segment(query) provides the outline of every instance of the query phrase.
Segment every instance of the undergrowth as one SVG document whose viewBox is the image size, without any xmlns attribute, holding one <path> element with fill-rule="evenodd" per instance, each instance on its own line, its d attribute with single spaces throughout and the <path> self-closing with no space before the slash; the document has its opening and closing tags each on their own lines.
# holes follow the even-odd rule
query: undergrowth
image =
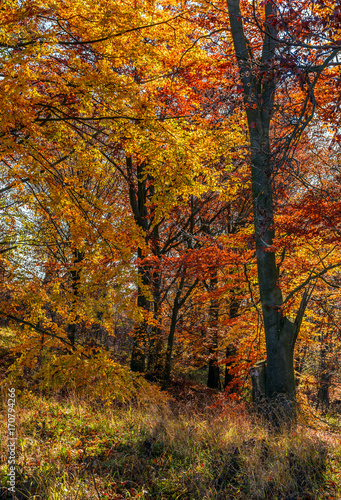
<svg viewBox="0 0 341 500">
<path fill-rule="evenodd" d="M 197 409 L 197 405 L 182 405 L 170 398 L 153 404 L 150 400 L 141 404 L 137 402 L 104 406 L 89 396 L 72 394 L 56 397 L 25 390 L 16 398 L 16 463 L 16 499 L 57 500 L 103 499 L 117 500 L 126 499 L 184 500 L 273 499 L 299 500 L 338 499 L 341 494 L 341 451 L 337 443 L 328 445 L 304 428 L 299 428 L 297 432 L 275 436 L 255 423 L 243 406 L 231 405 L 222 412 L 217 408 Z M 13 498 L 8 492 L 7 441 L 2 439 L 0 479 L 2 487 L 1 499 Z M 1 423 L 1 436 L 7 436 L 6 417 Z M 6 393 L 2 392 L 2 411 L 6 415 Z"/>
<path fill-rule="evenodd" d="M 201 385 L 178 379 L 167 393 L 108 359 L 106 353 L 79 360 L 75 355 L 65 355 L 62 364 L 57 356 L 48 366 L 42 360 L 31 358 L 29 354 L 11 357 L 0 373 L 0 407 L 2 418 L 0 422 L 0 471 L 1 499 L 66 500 L 101 499 L 116 500 L 130 499 L 151 500 L 213 500 L 246 499 L 324 500 L 341 498 L 341 449 L 339 439 L 329 432 L 318 432 L 307 425 L 301 424 L 296 431 L 275 435 L 255 421 L 246 404 L 230 402 Z M 15 498 L 9 490 L 8 443 L 8 390 L 12 386 L 16 391 L 15 411 L 16 445 Z"/>
</svg>

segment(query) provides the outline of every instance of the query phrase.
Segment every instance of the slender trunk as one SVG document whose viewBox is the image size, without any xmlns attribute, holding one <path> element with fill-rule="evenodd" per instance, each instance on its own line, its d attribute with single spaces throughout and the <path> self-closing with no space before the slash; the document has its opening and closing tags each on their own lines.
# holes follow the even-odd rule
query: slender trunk
<svg viewBox="0 0 341 500">
<path fill-rule="evenodd" d="M 218 356 L 217 352 L 218 346 L 218 324 L 219 306 L 217 298 L 211 297 L 210 303 L 209 314 L 209 327 L 211 336 L 211 340 L 209 350 L 209 355 L 210 355 L 208 367 L 208 373 L 207 386 L 210 388 L 221 389 L 220 376 L 220 369 L 218 363 Z M 210 284 L 210 290 L 212 294 L 215 291 L 217 286 L 217 277 L 215 272 L 215 276 L 211 279 Z"/>
<path fill-rule="evenodd" d="M 162 329 L 159 322 L 160 320 L 160 289 L 159 274 L 154 280 L 153 292 L 154 320 L 156 321 L 156 325 L 151 328 L 148 354 L 147 377 L 149 381 L 162 381 L 163 361 L 163 346 Z"/>
<path fill-rule="evenodd" d="M 302 348 L 299 353 L 296 353 L 296 357 L 294 361 L 294 366 L 296 382 L 296 387 L 297 389 L 300 383 L 302 374 L 306 359 L 308 351 L 308 350 L 307 346 L 304 346 L 302 351 Z"/>
<path fill-rule="evenodd" d="M 149 222 L 147 204 L 147 184 L 146 179 L 143 175 L 143 171 L 145 166 L 144 162 L 136 164 L 136 183 L 134 178 L 132 157 L 126 157 L 126 167 L 130 201 L 131 207 L 137 226 L 144 231 L 146 239 L 149 231 Z M 148 336 L 148 324 L 145 318 L 135 327 L 133 337 L 133 345 L 130 364 L 131 370 L 138 372 L 145 372 L 146 356 L 145 349 Z M 138 266 L 138 289 L 137 306 L 147 315 L 150 310 L 150 302 L 145 295 L 149 292 L 150 280 L 150 270 L 148 266 L 140 263 L 143 257 L 142 248 L 138 248 L 138 258 L 140 262 Z"/>
<path fill-rule="evenodd" d="M 145 354 L 143 346 L 146 332 L 145 333 L 144 324 L 140 324 L 134 331 L 133 346 L 132 350 L 130 367 L 132 371 L 143 373 L 145 370 Z"/>
<path fill-rule="evenodd" d="M 229 387 L 229 392 L 235 392 L 235 388 L 234 388 L 232 383 L 235 378 L 226 364 L 225 369 L 224 388 Z M 237 318 L 240 302 L 241 301 L 232 296 L 230 303 L 229 312 L 229 318 L 232 319 Z M 236 349 L 233 344 L 229 344 L 226 349 L 225 355 L 227 362 L 231 358 L 236 355 Z"/>
<path fill-rule="evenodd" d="M 71 306 L 70 315 L 74 316 L 73 321 L 69 322 L 67 326 L 67 335 L 71 345 L 71 349 L 75 351 L 75 347 L 77 328 L 77 323 L 79 316 L 75 313 L 77 298 L 78 297 L 80 280 L 81 279 L 80 272 L 78 264 L 80 264 L 84 258 L 84 253 L 75 249 L 73 253 L 74 259 L 74 268 L 70 271 L 71 281 L 71 288 L 73 297 Z"/>
<path fill-rule="evenodd" d="M 155 324 L 151 330 L 149 342 L 147 373 L 147 378 L 152 381 L 161 381 L 163 373 L 163 340 L 161 318 L 161 274 L 159 266 L 160 251 L 159 240 L 159 225 L 155 224 L 152 232 L 151 243 L 151 250 L 153 255 L 158 259 L 155 263 L 151 272 L 151 291 L 153 299 L 153 317 Z M 154 190 L 151 186 L 151 196 L 154 196 Z"/>
<path fill-rule="evenodd" d="M 143 373 L 145 371 L 146 359 L 145 348 L 148 335 L 148 323 L 144 318 L 137 326 L 134 331 L 133 344 L 130 367 L 132 371 Z M 150 282 L 150 273 L 148 267 L 140 264 L 138 267 L 138 289 L 137 306 L 147 313 L 150 308 L 150 302 L 146 297 L 146 290 L 149 286 Z M 142 259 L 142 253 L 141 249 L 138 249 L 138 258 Z"/>
<path fill-rule="evenodd" d="M 163 388 L 164 390 L 168 388 L 170 383 L 171 366 L 172 356 L 174 341 L 176 327 L 178 314 L 180 307 L 179 301 L 180 297 L 181 291 L 178 290 L 174 301 L 169 334 L 168 336 L 166 353 L 163 380 Z"/>
<path fill-rule="evenodd" d="M 167 341 L 167 346 L 165 360 L 165 364 L 163 374 L 163 389 L 167 389 L 170 383 L 171 366 L 174 341 L 177 322 L 178 317 L 178 313 L 190 296 L 192 291 L 196 286 L 199 280 L 197 279 L 189 286 L 187 290 L 181 298 L 184 287 L 186 280 L 186 270 L 183 270 L 183 274 L 180 281 L 176 294 L 174 301 L 172 313 L 170 329 Z"/>
<path fill-rule="evenodd" d="M 328 333 L 325 337 L 322 331 L 321 338 L 320 357 L 319 362 L 318 387 L 316 409 L 319 409 L 325 414 L 329 408 L 330 404 L 330 397 L 329 392 L 331 384 L 332 378 L 332 374 L 328 366 L 328 354 L 330 350 L 330 346 L 328 342 Z"/>
</svg>

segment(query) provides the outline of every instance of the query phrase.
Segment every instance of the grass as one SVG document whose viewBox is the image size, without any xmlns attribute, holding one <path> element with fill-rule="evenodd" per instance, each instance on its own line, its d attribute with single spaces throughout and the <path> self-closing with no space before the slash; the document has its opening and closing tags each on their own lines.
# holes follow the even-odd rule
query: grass
<svg viewBox="0 0 341 500">
<path fill-rule="evenodd" d="M 231 405 L 224 410 L 189 404 L 187 395 L 186 405 L 172 399 L 154 404 L 126 404 L 103 406 L 89 396 L 77 397 L 74 393 L 63 397 L 47 396 L 24 390 L 18 397 L 16 405 L 17 458 L 16 499 L 29 498 L 39 500 L 121 499 L 190 500 L 267 499 L 306 500 L 339 499 L 341 495 L 341 448 L 335 439 L 326 443 L 314 432 L 302 427 L 296 432 L 275 436 L 254 422 L 243 406 Z M 8 482 L 6 438 L 1 446 L 0 482 L 2 486 L 2 499 L 13 498 L 5 489 Z M 1 435 L 6 437 L 6 418 L 1 423 Z M 3 413 L 6 413 L 6 398 L 4 394 L 1 401 Z"/>
<path fill-rule="evenodd" d="M 0 442 L 0 500 L 15 498 L 8 490 L 9 480 L 7 437 L 8 396 L 5 382 L 16 389 L 15 421 L 16 429 L 16 486 L 15 499 L 56 500 L 108 499 L 113 500 L 133 499 L 148 500 L 225 500 L 233 499 L 341 500 L 341 442 L 338 436 L 328 431 L 315 430 L 306 424 L 299 425 L 297 431 L 273 435 L 253 418 L 246 404 L 229 403 L 201 384 L 177 379 L 166 396 L 158 388 L 133 376 L 102 358 L 92 358 L 91 364 L 83 365 L 70 359 L 66 375 L 58 382 L 59 373 L 64 374 L 65 370 L 56 370 L 57 378 L 41 378 L 39 369 L 8 371 L 15 358 L 6 355 L 14 341 L 10 331 L 5 330 L 1 337 L 7 342 L 0 344 L 3 351 L 0 390 L 0 436 L 4 437 Z M 74 381 L 66 387 L 64 380 Z M 102 397 L 105 392 L 113 397 Z"/>
</svg>

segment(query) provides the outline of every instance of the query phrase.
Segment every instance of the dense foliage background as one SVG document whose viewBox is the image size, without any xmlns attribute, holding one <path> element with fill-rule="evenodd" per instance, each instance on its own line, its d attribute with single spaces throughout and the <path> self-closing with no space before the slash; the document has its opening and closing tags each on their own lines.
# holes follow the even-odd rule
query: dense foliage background
<svg viewBox="0 0 341 500">
<path fill-rule="evenodd" d="M 216 439 L 204 423 L 213 410 L 216 419 L 230 412 L 232 420 L 251 407 L 250 367 L 267 358 L 266 396 L 287 421 L 296 419 L 296 408 L 288 410 L 288 405 L 297 400 L 299 424 L 338 426 L 341 405 L 340 376 L 340 130 L 340 3 L 333 1 L 175 1 L 114 0 L 4 1 L 0 7 L 0 232 L 0 359 L 1 387 L 15 387 L 27 406 L 21 430 L 33 436 L 32 419 L 38 413 L 40 439 L 52 439 L 66 431 L 53 420 L 57 415 L 96 413 L 92 404 L 135 408 L 154 423 L 141 423 L 143 439 L 130 436 L 128 423 L 117 424 L 123 435 L 120 454 L 132 439 L 137 453 L 156 464 L 152 472 L 146 465 L 142 487 L 132 464 L 133 481 L 123 490 L 96 490 L 94 457 L 87 471 L 95 490 L 78 498 L 104 498 L 139 498 L 242 498 L 325 498 L 337 490 L 329 484 L 316 493 L 326 471 L 324 445 L 317 451 L 305 443 L 307 459 L 298 452 L 299 441 L 271 442 L 249 426 L 250 438 L 242 443 L 229 440 L 219 426 L 234 432 L 233 422 L 217 424 Z M 168 397 L 192 402 L 192 392 L 201 391 L 205 409 L 194 406 L 199 441 L 192 445 L 186 420 L 171 420 Z M 104 440 L 93 421 L 77 438 L 76 455 L 59 449 L 67 463 L 92 455 L 84 441 L 93 433 L 97 459 L 114 447 L 112 428 Z M 196 470 L 196 479 L 173 484 L 178 474 L 154 481 L 165 461 L 187 462 L 187 452 L 202 457 L 183 474 Z M 50 418 L 51 397 L 83 398 L 81 406 L 61 407 Z M 273 465 L 278 446 L 283 446 L 288 467 L 274 478 Z M 171 438 L 173 426 L 186 442 L 177 455 L 164 436 Z M 267 487 L 256 468 L 269 460 Z M 67 498 L 59 488 L 47 498 Z M 35 478 L 35 492 L 44 486 Z M 256 483 L 245 483 L 246 472 Z M 249 452 L 255 463 L 246 465 Z M 58 458 L 44 457 L 45 464 Z"/>
</svg>

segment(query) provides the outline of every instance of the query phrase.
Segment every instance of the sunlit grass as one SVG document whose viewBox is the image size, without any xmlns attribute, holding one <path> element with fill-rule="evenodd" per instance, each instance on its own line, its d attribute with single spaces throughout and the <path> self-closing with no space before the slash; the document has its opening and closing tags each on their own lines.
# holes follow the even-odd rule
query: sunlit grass
<svg viewBox="0 0 341 500">
<path fill-rule="evenodd" d="M 182 413 L 180 408 L 175 414 L 167 402 L 151 405 L 123 405 L 105 408 L 93 403 L 90 397 L 46 397 L 30 392 L 19 394 L 16 407 L 17 447 L 17 490 L 32 499 L 74 500 L 83 499 L 184 499 L 212 500 L 239 499 L 339 499 L 341 492 L 341 450 L 338 444 L 327 447 L 315 434 L 310 436 L 303 428 L 294 433 L 273 436 L 265 429 L 256 425 L 245 411 L 233 406 L 223 414 L 219 409 L 199 413 L 193 408 Z M 1 464 L 1 485 L 7 484 L 7 467 L 4 459 Z M 6 457 L 6 440 L 2 440 L 1 456 Z M 1 422 L 1 435 L 6 435 L 6 419 Z M 6 409 L 5 400 L 1 408 Z"/>
</svg>

